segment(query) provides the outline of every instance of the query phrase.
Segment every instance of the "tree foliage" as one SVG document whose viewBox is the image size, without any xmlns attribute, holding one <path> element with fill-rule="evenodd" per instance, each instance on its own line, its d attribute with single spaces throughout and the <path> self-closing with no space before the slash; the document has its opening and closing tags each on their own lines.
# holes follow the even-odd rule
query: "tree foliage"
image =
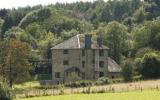
<svg viewBox="0 0 160 100">
<path fill-rule="evenodd" d="M 143 76 L 143 77 L 148 78 L 159 78 L 160 76 L 160 61 L 159 56 L 155 53 L 151 53 L 153 52 L 149 53 L 146 53 L 143 58 L 142 60 L 141 73 Z"/>
<path fill-rule="evenodd" d="M 122 69 L 122 74 L 124 81 L 132 81 L 134 72 L 133 65 L 134 64 L 130 61 L 128 60 L 124 62 Z"/>
<path fill-rule="evenodd" d="M 105 41 L 106 39 L 106 44 L 108 45 L 110 49 L 110 53 L 111 57 L 112 57 L 119 63 L 121 62 L 122 58 L 122 52 L 123 54 L 126 50 L 128 45 L 127 40 L 129 39 L 129 35 L 127 31 L 127 28 L 123 25 L 119 23 L 114 21 L 115 22 L 111 22 L 107 25 L 106 29 L 107 29 L 106 33 L 106 37 Z"/>
<path fill-rule="evenodd" d="M 1 51 L 0 54 L 1 55 L 0 58 L 0 75 L 4 77 L 8 80 L 10 81 L 10 82 L 11 87 L 13 83 L 17 83 L 25 81 L 28 77 L 30 69 L 31 69 L 30 63 L 27 61 L 29 60 L 30 48 L 26 43 L 23 43 L 17 40 L 11 39 L 6 41 L 5 41 L 1 43 L 0 48 L 1 46 L 0 51 Z"/>
</svg>

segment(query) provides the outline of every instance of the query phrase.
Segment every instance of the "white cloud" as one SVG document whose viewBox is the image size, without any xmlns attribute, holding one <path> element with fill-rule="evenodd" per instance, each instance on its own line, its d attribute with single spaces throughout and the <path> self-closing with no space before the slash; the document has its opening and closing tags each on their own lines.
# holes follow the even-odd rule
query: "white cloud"
<svg viewBox="0 0 160 100">
<path fill-rule="evenodd" d="M 32 6 L 40 4 L 45 5 L 50 4 L 54 4 L 58 2 L 63 3 L 70 3 L 74 2 L 81 1 L 85 2 L 88 1 L 92 2 L 96 0 L 0 0 L 0 8 L 15 8 L 19 7 Z"/>
</svg>

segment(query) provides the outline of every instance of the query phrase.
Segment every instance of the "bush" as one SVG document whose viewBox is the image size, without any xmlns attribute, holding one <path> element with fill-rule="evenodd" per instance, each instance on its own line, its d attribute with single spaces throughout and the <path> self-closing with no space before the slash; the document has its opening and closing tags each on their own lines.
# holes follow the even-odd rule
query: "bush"
<svg viewBox="0 0 160 100">
<path fill-rule="evenodd" d="M 0 79 L 0 100 L 12 100 L 14 96 L 12 91 L 10 87 L 7 85 L 6 81 L 5 81 L 2 79 Z"/>
<path fill-rule="evenodd" d="M 88 81 L 84 80 L 82 81 L 73 82 L 67 83 L 66 82 L 65 87 L 73 87 L 71 88 L 76 87 L 74 88 L 83 87 L 92 86 L 92 81 Z"/>
<path fill-rule="evenodd" d="M 76 82 L 80 80 L 81 79 L 78 75 L 77 73 L 73 72 L 69 74 L 67 78 L 67 82 Z"/>
<path fill-rule="evenodd" d="M 109 78 L 102 77 L 98 79 L 95 83 L 97 85 L 101 85 L 110 84 L 111 82 L 109 79 Z"/>
<path fill-rule="evenodd" d="M 122 83 L 123 81 L 123 79 L 121 78 L 115 78 L 116 79 L 112 79 L 112 81 L 109 82 L 111 83 Z"/>
<path fill-rule="evenodd" d="M 59 84 L 61 85 L 44 85 L 33 87 L 36 89 L 60 89 L 65 86 L 62 85 L 64 84 Z"/>
<path fill-rule="evenodd" d="M 50 74 L 39 74 L 38 76 L 37 74 L 37 79 L 35 80 L 51 80 L 52 79 L 52 75 Z"/>
</svg>

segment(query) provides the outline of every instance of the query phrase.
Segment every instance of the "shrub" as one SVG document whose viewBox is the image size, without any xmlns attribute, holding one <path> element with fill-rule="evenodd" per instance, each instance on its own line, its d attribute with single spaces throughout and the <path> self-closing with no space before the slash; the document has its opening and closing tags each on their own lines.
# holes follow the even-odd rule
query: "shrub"
<svg viewBox="0 0 160 100">
<path fill-rule="evenodd" d="M 116 79 L 111 79 L 113 80 L 109 82 L 111 83 L 119 83 L 123 82 L 123 79 L 121 78 L 114 78 Z"/>
<path fill-rule="evenodd" d="M 81 79 L 78 75 L 77 73 L 73 72 L 69 74 L 67 80 L 67 82 L 76 82 L 80 80 Z"/>
<path fill-rule="evenodd" d="M 12 100 L 14 96 L 12 91 L 10 87 L 7 85 L 6 81 L 5 81 L 2 79 L 0 79 L 0 100 Z"/>
<path fill-rule="evenodd" d="M 52 75 L 50 74 L 40 74 L 38 75 L 37 76 L 37 80 L 51 80 L 52 79 Z"/>
<path fill-rule="evenodd" d="M 111 82 L 109 79 L 109 78 L 102 77 L 98 79 L 95 84 L 97 85 L 101 85 L 110 84 Z"/>
<path fill-rule="evenodd" d="M 66 82 L 65 87 L 73 87 L 71 88 L 75 87 L 77 88 L 78 87 L 83 87 L 92 86 L 92 81 L 88 81 L 85 80 L 81 81 L 73 82 L 67 83 Z"/>
<path fill-rule="evenodd" d="M 62 89 L 60 88 L 65 87 L 61 84 L 57 85 L 44 85 L 33 87 L 36 89 Z"/>
</svg>

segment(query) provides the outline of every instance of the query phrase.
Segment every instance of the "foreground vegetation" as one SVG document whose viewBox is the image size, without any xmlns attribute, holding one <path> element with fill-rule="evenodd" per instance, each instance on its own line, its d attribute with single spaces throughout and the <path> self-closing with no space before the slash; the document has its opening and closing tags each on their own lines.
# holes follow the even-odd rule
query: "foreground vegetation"
<svg viewBox="0 0 160 100">
<path fill-rule="evenodd" d="M 159 91 L 160 89 L 160 80 L 150 80 L 146 81 L 140 81 L 136 82 L 122 83 L 106 84 L 100 85 L 91 85 L 84 87 L 64 87 L 64 85 L 54 86 L 40 86 L 35 82 L 34 81 L 33 85 L 28 85 L 30 84 L 26 83 L 25 87 L 29 87 L 27 88 L 21 88 L 24 86 L 20 85 L 17 85 L 17 87 L 20 87 L 15 90 L 17 99 L 18 98 L 26 98 L 37 97 L 61 95 L 78 94 L 87 94 L 104 93 L 120 93 L 134 91 L 140 91 L 151 90 L 155 90 Z M 17 90 L 19 89 L 23 89 L 24 90 L 19 91 Z M 79 86 L 78 84 L 77 86 Z"/>
<path fill-rule="evenodd" d="M 14 98 L 14 94 L 12 90 L 8 85 L 5 79 L 0 78 L 0 100 L 12 100 Z"/>
<path fill-rule="evenodd" d="M 31 98 L 19 99 L 16 100 L 159 100 L 160 98 L 160 94 L 159 96 L 160 91 L 152 90 L 153 91 L 149 90 L 147 91 L 141 91 L 143 92 L 139 91 L 130 92 L 122 93 L 108 93 L 100 94 L 102 93 L 98 94 L 84 94 L 68 95 L 53 96 L 39 97 Z"/>
</svg>

